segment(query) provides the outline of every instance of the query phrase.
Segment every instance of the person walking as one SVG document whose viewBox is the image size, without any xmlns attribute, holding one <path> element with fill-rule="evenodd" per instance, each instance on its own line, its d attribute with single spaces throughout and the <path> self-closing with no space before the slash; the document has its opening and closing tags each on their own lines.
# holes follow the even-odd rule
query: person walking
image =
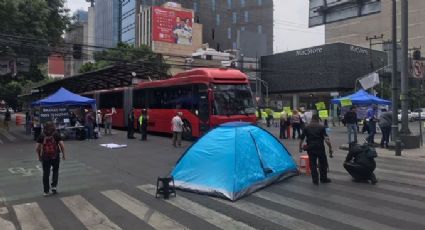
<svg viewBox="0 0 425 230">
<path fill-rule="evenodd" d="M 127 125 L 127 138 L 130 139 L 135 139 L 134 134 L 134 123 L 135 119 L 134 112 L 134 108 L 132 108 L 129 112 L 127 117 L 128 121 L 127 119 L 128 124 Z"/>
<path fill-rule="evenodd" d="M 369 134 L 367 138 L 367 142 L 370 144 L 374 144 L 374 137 L 376 133 L 377 114 L 377 105 L 373 105 L 371 109 L 370 107 L 367 112 L 367 118 L 368 122 Z"/>
<path fill-rule="evenodd" d="M 325 148 L 324 142 L 328 145 L 329 151 L 329 155 L 332 159 L 333 152 L 331 143 L 326 131 L 325 127 L 320 122 L 320 117 L 315 113 L 312 117 L 310 124 L 306 126 L 303 130 L 299 144 L 300 153 L 301 151 L 306 150 L 309 157 L 309 160 L 313 184 L 318 185 L 319 181 L 319 175 L 320 173 L 320 183 L 329 183 L 332 181 L 327 177 L 328 163 Z M 317 159 L 319 162 L 319 174 L 318 175 L 317 168 Z M 303 145 L 304 139 L 306 139 L 307 144 L 304 148 Z"/>
<path fill-rule="evenodd" d="M 142 141 L 147 139 L 147 131 L 148 119 L 147 110 L 145 109 L 143 109 L 139 118 L 139 126 L 141 135 L 141 139 Z"/>
<path fill-rule="evenodd" d="M 113 115 L 112 111 L 108 110 L 107 110 L 104 116 L 104 134 L 108 134 L 107 133 L 111 134 L 112 121 L 112 117 Z"/>
<path fill-rule="evenodd" d="M 346 125 L 347 129 L 348 139 L 348 144 L 351 144 L 352 142 L 352 134 L 354 138 L 353 140 L 355 144 L 356 142 L 357 144 L 357 117 L 356 108 L 353 106 L 351 106 L 349 111 L 346 112 L 344 116 L 344 121 Z"/>
<path fill-rule="evenodd" d="M 84 125 L 87 131 L 87 135 L 86 138 L 89 139 L 93 139 L 94 125 L 95 119 L 92 114 L 92 111 L 85 109 L 85 114 Z"/>
<path fill-rule="evenodd" d="M 9 124 L 11 120 L 11 114 L 9 110 L 9 108 L 7 108 L 4 116 L 4 127 L 6 131 L 9 131 L 10 127 L 9 129 Z"/>
<path fill-rule="evenodd" d="M 59 134 L 56 130 L 53 122 L 47 122 L 44 126 L 43 132 L 38 138 L 36 148 L 36 152 L 39 160 L 42 164 L 43 174 L 43 186 L 44 196 L 48 196 L 51 190 L 53 195 L 57 193 L 57 189 L 59 173 L 60 153 L 62 153 L 62 160 L 65 160 L 65 149 L 64 144 Z M 50 173 L 52 170 L 52 181 L 50 185 Z"/>
<path fill-rule="evenodd" d="M 182 116 L 182 112 L 177 112 L 177 114 L 172 118 L 171 122 L 171 126 L 173 134 L 173 141 L 172 143 L 174 147 L 177 147 L 176 142 L 180 148 L 181 147 L 181 143 L 183 128 L 184 123 L 183 122 L 181 118 Z"/>
<path fill-rule="evenodd" d="M 386 109 L 382 109 L 381 112 L 382 112 L 379 118 L 378 124 L 382 132 L 382 135 L 380 144 L 381 148 L 388 148 L 389 141 L 391 133 L 392 117 L 392 113 L 387 111 Z"/>
<path fill-rule="evenodd" d="M 287 139 L 286 134 L 287 125 L 287 121 L 288 117 L 286 112 L 284 110 L 282 113 L 281 111 L 280 120 L 280 129 L 279 138 L 282 139 Z"/>
<path fill-rule="evenodd" d="M 292 138 L 295 139 L 296 133 L 297 131 L 298 136 L 296 137 L 300 138 L 301 136 L 301 126 L 302 120 L 300 115 L 297 110 L 293 110 L 293 113 L 291 117 L 291 125 L 293 129 Z"/>
<path fill-rule="evenodd" d="M 98 136 L 100 136 L 101 132 L 101 126 L 103 123 L 102 114 L 101 110 L 97 110 L 96 119 L 96 124 Z"/>
</svg>

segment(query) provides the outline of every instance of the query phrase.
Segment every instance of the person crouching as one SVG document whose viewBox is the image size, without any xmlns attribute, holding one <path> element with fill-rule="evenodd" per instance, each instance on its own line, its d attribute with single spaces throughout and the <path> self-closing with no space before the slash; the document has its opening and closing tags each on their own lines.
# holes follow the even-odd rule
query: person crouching
<svg viewBox="0 0 425 230">
<path fill-rule="evenodd" d="M 353 178 L 353 182 L 366 182 L 370 181 L 373 185 L 377 183 L 376 175 L 372 172 L 376 169 L 376 163 L 374 159 L 376 157 L 376 153 L 375 149 L 369 146 L 365 145 L 350 144 L 349 152 L 343 165 L 347 171 Z"/>
</svg>

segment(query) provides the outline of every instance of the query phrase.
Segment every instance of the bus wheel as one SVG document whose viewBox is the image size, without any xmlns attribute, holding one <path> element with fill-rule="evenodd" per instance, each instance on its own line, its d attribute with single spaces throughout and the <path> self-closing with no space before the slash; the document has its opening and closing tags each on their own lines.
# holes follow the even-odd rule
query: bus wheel
<svg viewBox="0 0 425 230">
<path fill-rule="evenodd" d="M 185 140 L 191 141 L 195 139 L 194 138 L 192 135 L 192 129 L 191 125 L 187 120 L 183 120 L 184 126 L 183 132 L 182 134 L 182 138 Z"/>
</svg>

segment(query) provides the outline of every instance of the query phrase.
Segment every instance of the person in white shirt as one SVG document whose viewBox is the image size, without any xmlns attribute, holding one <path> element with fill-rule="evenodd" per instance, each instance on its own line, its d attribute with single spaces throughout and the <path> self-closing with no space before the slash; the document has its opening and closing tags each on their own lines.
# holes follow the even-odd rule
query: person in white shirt
<svg viewBox="0 0 425 230">
<path fill-rule="evenodd" d="M 181 144 L 182 134 L 183 130 L 183 126 L 184 124 L 181 118 L 182 116 L 182 112 L 177 112 L 177 114 L 172 118 L 171 122 L 171 126 L 173 134 L 173 142 L 172 142 L 174 147 L 177 147 L 176 142 L 180 148 Z"/>
</svg>

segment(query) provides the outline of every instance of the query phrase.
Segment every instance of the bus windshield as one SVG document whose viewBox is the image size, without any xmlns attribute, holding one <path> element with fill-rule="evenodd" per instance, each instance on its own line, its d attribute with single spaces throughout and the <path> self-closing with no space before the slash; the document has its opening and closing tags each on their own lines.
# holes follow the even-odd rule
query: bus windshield
<svg viewBox="0 0 425 230">
<path fill-rule="evenodd" d="M 213 85 L 214 98 L 213 115 L 237 115 L 244 114 L 246 115 L 251 114 L 255 114 L 255 109 L 254 105 L 251 91 L 248 85 L 222 84 Z"/>
</svg>

